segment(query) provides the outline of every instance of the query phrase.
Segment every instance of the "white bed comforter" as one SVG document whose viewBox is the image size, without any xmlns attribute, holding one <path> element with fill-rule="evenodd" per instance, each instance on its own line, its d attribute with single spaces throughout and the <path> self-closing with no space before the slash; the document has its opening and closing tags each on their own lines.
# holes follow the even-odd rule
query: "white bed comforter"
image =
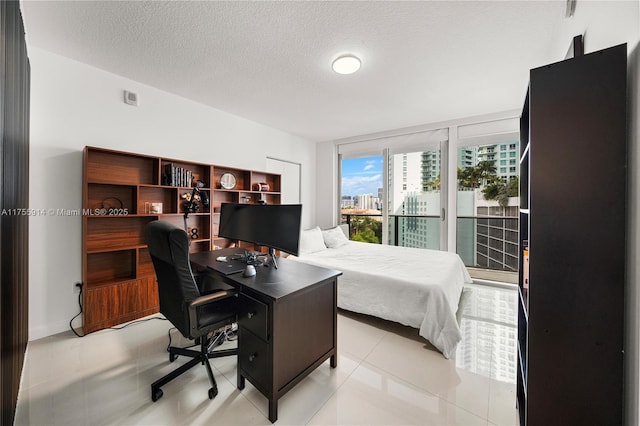
<svg viewBox="0 0 640 426">
<path fill-rule="evenodd" d="M 343 273 L 338 282 L 338 306 L 342 309 L 375 316 L 419 329 L 419 334 L 431 342 L 447 359 L 453 356 L 461 335 L 456 315 L 464 284 L 471 283 L 471 278 L 458 254 L 448 252 L 364 243 L 351 241 L 342 246 L 300 256 L 296 260 L 314 265 L 338 270 Z"/>
</svg>

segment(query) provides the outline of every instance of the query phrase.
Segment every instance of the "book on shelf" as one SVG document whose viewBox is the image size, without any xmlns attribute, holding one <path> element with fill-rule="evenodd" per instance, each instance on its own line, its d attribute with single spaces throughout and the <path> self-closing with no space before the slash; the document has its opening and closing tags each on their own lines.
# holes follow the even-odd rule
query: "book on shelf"
<svg viewBox="0 0 640 426">
<path fill-rule="evenodd" d="M 175 178 L 174 172 L 175 174 L 173 163 L 169 163 L 164 165 L 164 181 L 163 183 L 168 186 L 173 186 L 174 184 L 174 176 Z"/>
<path fill-rule="evenodd" d="M 529 285 L 529 252 L 528 241 L 524 239 L 523 244 L 523 273 L 522 277 L 523 281 L 523 289 L 527 289 Z"/>
</svg>

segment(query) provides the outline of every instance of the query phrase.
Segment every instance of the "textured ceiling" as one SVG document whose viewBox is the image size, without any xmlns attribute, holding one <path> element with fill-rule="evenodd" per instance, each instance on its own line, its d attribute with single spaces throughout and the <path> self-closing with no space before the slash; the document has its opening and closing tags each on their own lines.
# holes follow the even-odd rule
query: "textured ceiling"
<svg viewBox="0 0 640 426">
<path fill-rule="evenodd" d="M 321 2 L 306 1 L 294 2 L 97 1 L 93 2 L 22 1 L 28 44 L 41 48 L 216 108 L 317 142 L 517 108 L 523 103 L 530 68 L 561 59 L 549 57 L 553 38 L 564 18 L 564 1 L 517 1 Z M 331 60 L 346 52 L 355 53 L 363 60 L 360 72 L 347 76 L 335 74 L 330 68 Z"/>
</svg>

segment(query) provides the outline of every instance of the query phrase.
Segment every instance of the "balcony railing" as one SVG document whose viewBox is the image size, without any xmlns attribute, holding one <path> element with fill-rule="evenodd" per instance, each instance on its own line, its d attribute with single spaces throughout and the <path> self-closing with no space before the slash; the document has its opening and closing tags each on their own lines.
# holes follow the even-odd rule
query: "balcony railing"
<svg viewBox="0 0 640 426">
<path fill-rule="evenodd" d="M 382 244 L 382 214 L 343 214 L 342 215 L 341 223 L 348 225 L 350 240 Z"/>
<path fill-rule="evenodd" d="M 517 271 L 518 265 L 518 218 L 510 216 L 458 216 L 456 221 L 457 231 L 457 251 L 466 266 L 501 271 Z M 398 246 L 435 249 L 440 249 L 440 216 L 410 215 L 389 215 L 388 244 Z M 382 214 L 358 214 L 342 213 L 342 224 L 349 224 L 349 236 L 351 240 L 375 243 L 382 243 Z"/>
<path fill-rule="evenodd" d="M 518 270 L 518 217 L 508 216 L 457 216 L 457 252 L 467 266 L 496 270 L 513 272 Z"/>
<path fill-rule="evenodd" d="M 389 215 L 389 221 L 388 240 L 390 245 L 421 248 L 439 249 L 440 233 L 439 216 L 409 215 Z M 353 240 L 377 243 L 382 243 L 382 214 L 348 214 L 342 213 L 342 224 L 349 224 L 349 238 Z"/>
</svg>

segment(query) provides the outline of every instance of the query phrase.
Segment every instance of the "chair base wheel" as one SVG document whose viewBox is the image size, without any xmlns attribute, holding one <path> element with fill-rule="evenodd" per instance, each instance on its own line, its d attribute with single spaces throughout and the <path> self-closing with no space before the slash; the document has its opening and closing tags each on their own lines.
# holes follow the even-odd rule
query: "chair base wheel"
<svg viewBox="0 0 640 426">
<path fill-rule="evenodd" d="M 173 353 L 170 353 L 169 356 L 169 360 L 170 362 L 174 362 L 178 357 L 178 355 Z"/>
<path fill-rule="evenodd" d="M 163 396 L 163 391 L 160 389 L 153 390 L 152 388 L 152 393 L 151 397 L 153 402 L 155 402 Z"/>
<path fill-rule="evenodd" d="M 209 389 L 208 392 L 209 399 L 213 399 L 217 396 L 218 392 L 218 391 L 217 387 L 213 387 Z"/>
</svg>

